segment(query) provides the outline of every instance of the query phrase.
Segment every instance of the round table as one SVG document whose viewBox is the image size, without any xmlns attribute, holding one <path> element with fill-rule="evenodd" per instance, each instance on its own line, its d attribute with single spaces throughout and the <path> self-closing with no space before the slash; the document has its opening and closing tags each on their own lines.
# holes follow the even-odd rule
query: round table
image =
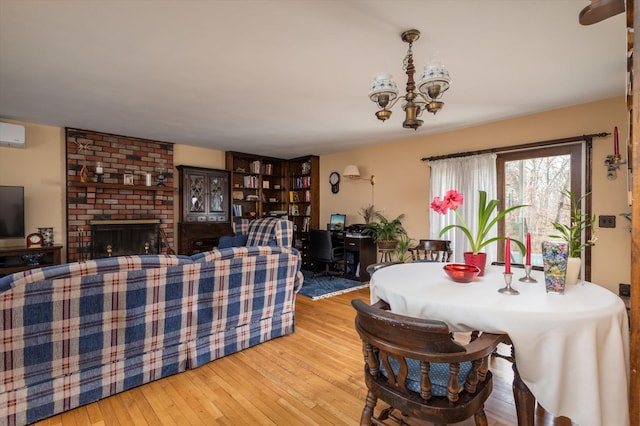
<svg viewBox="0 0 640 426">
<path fill-rule="evenodd" d="M 564 295 L 546 294 L 543 271 L 532 271 L 532 276 L 539 282 L 531 284 L 517 281 L 525 274 L 523 269 L 514 268 L 512 286 L 519 291 L 520 295 L 504 295 L 497 290 L 505 286 L 502 267 L 488 266 L 484 275 L 467 284 L 453 282 L 443 271 L 443 262 L 422 262 L 388 266 L 375 272 L 370 281 L 371 301 L 386 300 L 393 312 L 415 317 L 443 320 L 454 331 L 478 330 L 493 333 L 507 333 L 514 346 L 517 366 L 522 380 L 545 409 L 555 416 L 566 416 L 582 426 L 610 425 L 629 426 L 629 336 L 628 321 L 624 303 L 618 296 L 603 287 L 587 282 L 566 287 Z"/>
</svg>

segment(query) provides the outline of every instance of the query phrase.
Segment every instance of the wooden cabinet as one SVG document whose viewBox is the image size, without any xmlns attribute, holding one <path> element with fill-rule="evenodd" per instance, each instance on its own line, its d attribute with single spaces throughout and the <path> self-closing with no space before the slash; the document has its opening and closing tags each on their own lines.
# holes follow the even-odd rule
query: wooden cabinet
<svg viewBox="0 0 640 426">
<path fill-rule="evenodd" d="M 209 250 L 217 246 L 219 237 L 227 235 L 233 235 L 231 224 L 231 203 L 230 172 L 226 170 L 212 169 L 180 165 L 176 167 L 179 171 L 180 187 L 179 230 L 178 253 L 188 255 Z"/>
<path fill-rule="evenodd" d="M 34 247 L 28 248 L 24 246 L 14 247 L 0 248 L 0 276 L 8 275 L 17 272 L 42 267 L 61 264 L 61 253 L 62 245 L 52 245 L 35 248 Z M 29 262 L 28 256 L 34 256 L 33 262 Z"/>
<path fill-rule="evenodd" d="M 370 280 L 370 275 L 366 270 L 367 266 L 376 263 L 377 256 L 376 251 L 376 245 L 370 237 L 366 236 L 346 236 L 344 244 L 345 248 L 345 272 L 344 277 L 350 279 L 357 280 L 364 282 Z"/>
</svg>

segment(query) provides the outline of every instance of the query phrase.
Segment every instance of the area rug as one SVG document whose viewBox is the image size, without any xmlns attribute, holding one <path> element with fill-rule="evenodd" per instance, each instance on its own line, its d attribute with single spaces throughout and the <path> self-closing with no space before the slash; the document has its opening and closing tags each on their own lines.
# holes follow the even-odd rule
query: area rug
<svg viewBox="0 0 640 426">
<path fill-rule="evenodd" d="M 313 277 L 313 273 L 308 271 L 303 271 L 304 278 L 304 282 L 299 294 L 310 298 L 313 300 L 317 300 L 330 297 L 359 289 L 368 287 L 368 283 L 364 283 L 339 277 L 329 277 L 325 276 Z"/>
</svg>

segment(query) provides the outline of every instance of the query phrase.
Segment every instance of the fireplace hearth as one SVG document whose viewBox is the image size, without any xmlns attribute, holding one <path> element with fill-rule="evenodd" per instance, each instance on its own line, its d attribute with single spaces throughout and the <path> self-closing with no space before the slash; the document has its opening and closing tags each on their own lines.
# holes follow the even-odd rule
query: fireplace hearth
<svg viewBox="0 0 640 426">
<path fill-rule="evenodd" d="M 160 220 L 152 219 L 146 220 L 95 220 L 90 222 L 91 228 L 91 258 L 96 259 L 110 257 L 129 255 L 154 254 L 159 254 L 161 250 Z"/>
</svg>

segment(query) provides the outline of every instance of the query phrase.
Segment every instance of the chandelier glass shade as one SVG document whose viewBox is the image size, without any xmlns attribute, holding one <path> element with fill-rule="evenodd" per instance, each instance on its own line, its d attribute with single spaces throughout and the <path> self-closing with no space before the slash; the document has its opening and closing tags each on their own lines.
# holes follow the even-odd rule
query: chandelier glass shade
<svg viewBox="0 0 640 426">
<path fill-rule="evenodd" d="M 423 121 L 418 118 L 425 109 L 434 114 L 444 106 L 444 102 L 440 100 L 444 92 L 449 89 L 451 81 L 449 74 L 444 65 L 438 62 L 432 62 L 426 66 L 416 87 L 414 76 L 416 71 L 413 62 L 412 44 L 419 38 L 420 34 L 418 30 L 412 29 L 402 33 L 401 39 L 410 45 L 404 60 L 403 67 L 407 75 L 406 93 L 398 98 L 398 89 L 390 73 L 380 73 L 375 79 L 369 92 L 369 98 L 381 108 L 376 113 L 376 117 L 383 122 L 391 117 L 391 110 L 398 101 L 402 99 L 402 108 L 405 112 L 405 119 L 402 127 L 416 129 L 422 125 Z"/>
</svg>

